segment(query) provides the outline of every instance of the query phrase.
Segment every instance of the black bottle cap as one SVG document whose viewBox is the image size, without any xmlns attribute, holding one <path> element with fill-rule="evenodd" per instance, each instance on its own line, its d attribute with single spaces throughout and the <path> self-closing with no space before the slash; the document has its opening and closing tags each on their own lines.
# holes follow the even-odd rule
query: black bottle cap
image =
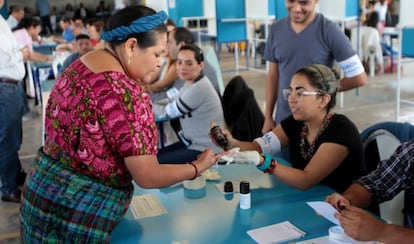
<svg viewBox="0 0 414 244">
<path fill-rule="evenodd" d="M 232 192 L 234 191 L 232 182 L 230 181 L 226 181 L 224 184 L 224 192 Z"/>
<path fill-rule="evenodd" d="M 247 181 L 241 181 L 240 184 L 240 193 L 242 194 L 246 194 L 250 193 L 250 189 L 249 182 Z"/>
</svg>

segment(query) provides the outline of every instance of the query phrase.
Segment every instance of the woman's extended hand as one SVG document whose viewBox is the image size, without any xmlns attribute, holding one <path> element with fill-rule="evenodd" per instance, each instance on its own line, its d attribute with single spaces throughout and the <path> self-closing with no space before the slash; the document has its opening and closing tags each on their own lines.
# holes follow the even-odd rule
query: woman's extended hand
<svg viewBox="0 0 414 244">
<path fill-rule="evenodd" d="M 207 148 L 204 152 L 200 153 L 196 161 L 192 162 L 195 163 L 197 166 L 197 168 L 199 172 L 200 173 L 208 169 L 217 162 L 217 160 L 221 157 L 223 153 L 218 154 L 214 154 L 213 150 L 211 148 Z"/>
</svg>

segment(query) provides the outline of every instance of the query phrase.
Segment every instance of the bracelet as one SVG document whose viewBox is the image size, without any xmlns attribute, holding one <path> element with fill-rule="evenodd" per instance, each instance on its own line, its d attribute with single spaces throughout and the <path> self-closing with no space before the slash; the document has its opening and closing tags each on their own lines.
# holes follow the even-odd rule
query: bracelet
<svg viewBox="0 0 414 244">
<path fill-rule="evenodd" d="M 193 166 L 195 171 L 195 172 L 194 176 L 189 180 L 194 180 L 198 175 L 198 170 L 196 165 L 192 162 L 188 163 L 188 164 Z"/>
<path fill-rule="evenodd" d="M 274 171 L 277 166 L 277 162 L 273 159 L 272 158 L 270 166 L 262 172 L 265 172 L 263 173 L 273 174 Z"/>
<path fill-rule="evenodd" d="M 261 156 L 263 156 L 265 160 L 264 161 L 263 163 L 257 166 L 258 169 L 262 171 L 266 170 L 270 166 L 272 158 L 271 157 L 269 154 L 264 154 Z"/>
</svg>

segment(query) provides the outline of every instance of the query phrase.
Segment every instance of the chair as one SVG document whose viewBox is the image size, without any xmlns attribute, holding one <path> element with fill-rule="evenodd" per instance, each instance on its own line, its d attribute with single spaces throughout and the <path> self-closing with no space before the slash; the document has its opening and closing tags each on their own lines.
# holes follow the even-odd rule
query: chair
<svg viewBox="0 0 414 244">
<path fill-rule="evenodd" d="M 414 126 L 408 123 L 388 122 L 382 122 L 373 125 L 367 128 L 361 133 L 361 137 L 363 144 L 365 160 L 364 169 L 364 175 L 376 169 L 378 163 L 389 158 L 400 144 L 414 138 Z M 404 203 L 404 198 L 408 199 L 405 195 L 405 191 L 402 191 L 389 201 L 384 202 L 379 205 L 379 213 L 382 218 L 388 222 L 395 224 L 402 225 L 404 224 L 404 217 L 403 210 L 411 213 L 408 208 L 403 206 L 413 205 L 414 202 L 409 203 Z M 376 210 L 374 205 L 374 211 Z"/>
<path fill-rule="evenodd" d="M 52 67 L 53 73 L 55 77 L 56 78 L 62 71 L 61 69 L 64 62 L 66 58 L 70 56 L 71 54 L 71 52 L 63 51 L 58 51 L 60 52 L 55 52 L 54 59 L 52 63 Z"/>
<path fill-rule="evenodd" d="M 358 54 L 360 58 L 365 64 L 369 64 L 370 77 L 375 75 L 375 64 L 376 62 L 383 67 L 383 59 L 381 42 L 379 33 L 377 29 L 369 26 L 360 26 L 359 29 L 359 36 L 358 33 L 358 28 L 353 28 L 351 36 L 351 41 L 355 50 L 358 50 Z M 356 39 L 359 37 L 359 40 Z"/>
<path fill-rule="evenodd" d="M 222 102 L 225 121 L 233 137 L 240 140 L 246 141 L 250 141 L 262 135 L 261 131 L 264 121 L 264 116 L 255 98 L 253 90 L 249 88 L 244 79 L 238 75 L 231 79 L 224 90 Z"/>
</svg>

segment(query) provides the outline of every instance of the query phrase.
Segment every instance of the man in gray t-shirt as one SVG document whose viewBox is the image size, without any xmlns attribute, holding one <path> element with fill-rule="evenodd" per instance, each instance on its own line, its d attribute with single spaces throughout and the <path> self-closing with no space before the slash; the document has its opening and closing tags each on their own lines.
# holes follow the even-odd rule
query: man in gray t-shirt
<svg viewBox="0 0 414 244">
<path fill-rule="evenodd" d="M 268 132 L 277 124 L 286 117 L 291 114 L 288 103 L 283 97 L 282 90 L 290 87 L 291 78 L 295 71 L 304 66 L 312 64 L 323 64 L 331 67 L 336 60 L 346 76 L 340 80 L 340 86 L 339 91 L 346 91 L 364 85 L 366 81 L 366 75 L 360 59 L 352 48 L 349 40 L 339 28 L 337 24 L 327 19 L 322 15 L 317 13 L 315 8 L 319 0 L 293 0 L 291 1 L 286 1 L 286 6 L 289 16 L 278 21 L 272 25 L 266 45 L 265 54 L 265 58 L 269 63 L 269 68 L 266 79 L 266 99 L 265 122 L 263 126 L 262 133 Z M 274 109 L 277 102 L 277 106 L 275 120 L 273 118 Z"/>
</svg>

